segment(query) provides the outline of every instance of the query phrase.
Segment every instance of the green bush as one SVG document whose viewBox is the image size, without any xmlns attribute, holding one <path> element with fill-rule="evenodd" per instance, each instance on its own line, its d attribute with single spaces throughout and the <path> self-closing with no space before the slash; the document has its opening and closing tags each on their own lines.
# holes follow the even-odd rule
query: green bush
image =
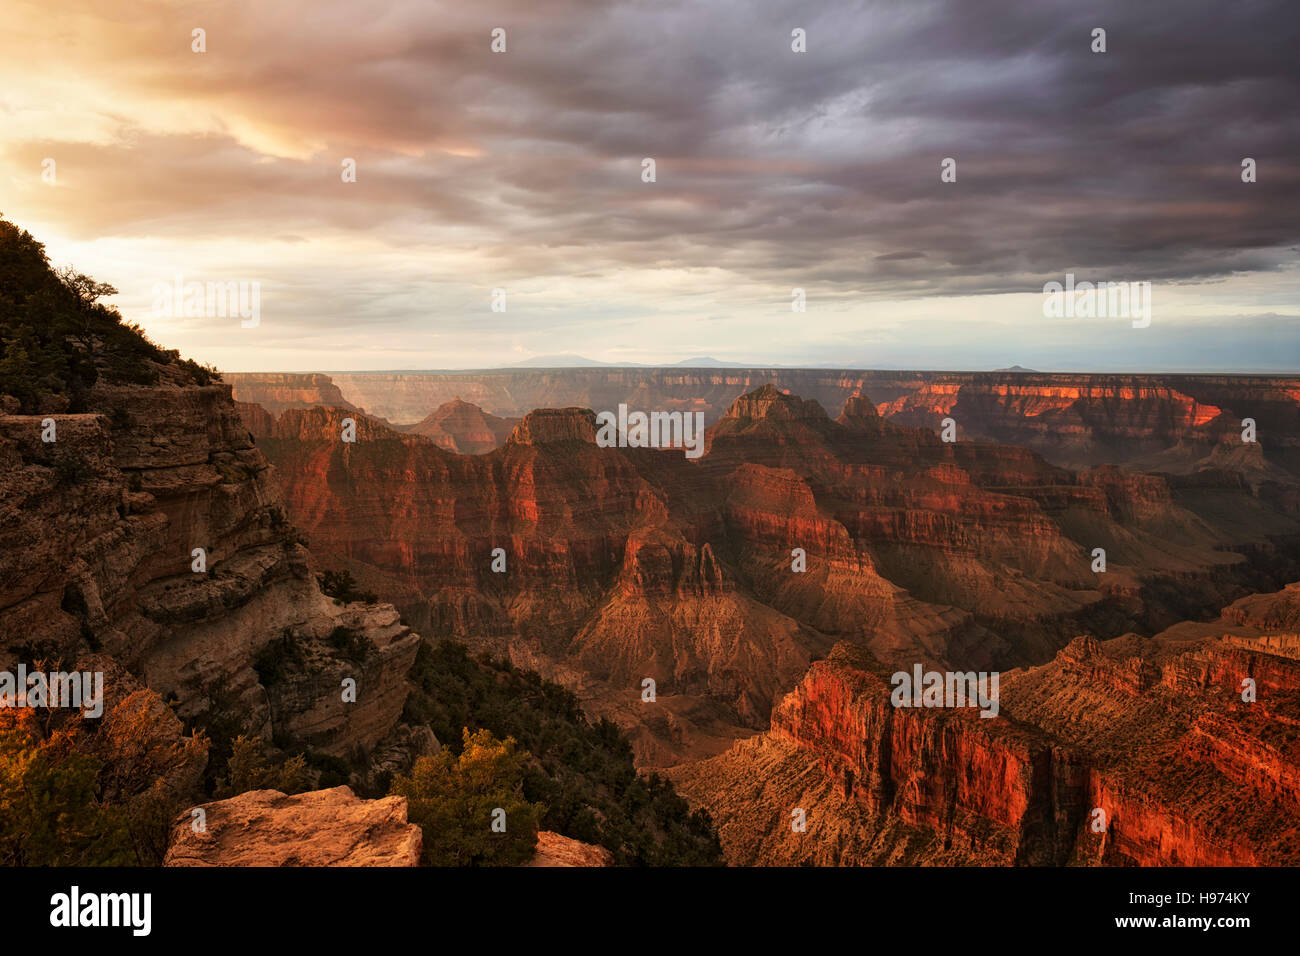
<svg viewBox="0 0 1300 956">
<path fill-rule="evenodd" d="M 254 790 L 269 789 L 291 794 L 303 792 L 312 786 L 312 775 L 308 769 L 305 757 L 301 754 L 277 761 L 272 760 L 265 744 L 260 738 L 239 735 L 232 741 L 225 779 L 218 784 L 215 795 L 219 798 L 226 798 Z"/>
<path fill-rule="evenodd" d="M 538 809 L 523 797 L 523 760 L 512 737 L 500 741 L 487 730 L 463 730 L 459 756 L 445 750 L 435 757 L 419 758 L 409 776 L 399 776 L 392 782 L 391 793 L 408 799 L 408 819 L 421 827 L 424 838 L 422 863 L 432 866 L 516 866 L 530 859 L 535 851 L 538 826 Z"/>
<path fill-rule="evenodd" d="M 263 687 L 269 688 L 282 682 L 292 670 L 303 663 L 303 655 L 295 637 L 287 627 L 281 637 L 269 641 L 257 654 L 252 665 Z"/>
<path fill-rule="evenodd" d="M 85 459 L 71 452 L 61 451 L 53 458 L 52 465 L 59 484 L 71 486 L 78 485 L 89 479 L 93 474 L 93 469 Z"/>
<path fill-rule="evenodd" d="M 338 626 L 333 629 L 326 642 L 343 657 L 357 664 L 364 664 L 370 657 L 374 650 L 374 644 L 361 633 L 353 629 L 343 626 Z"/>
</svg>

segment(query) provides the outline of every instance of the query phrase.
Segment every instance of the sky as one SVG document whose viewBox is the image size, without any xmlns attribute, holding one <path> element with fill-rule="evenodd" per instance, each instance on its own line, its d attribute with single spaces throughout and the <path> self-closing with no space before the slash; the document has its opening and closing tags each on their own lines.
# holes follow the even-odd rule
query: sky
<svg viewBox="0 0 1300 956">
<path fill-rule="evenodd" d="M 802 3 L 783 0 L 483 0 L 479 2 L 101 2 L 97 0 L 6 0 L 0 34 L 0 213 L 44 241 L 50 257 L 117 287 L 112 303 L 160 344 L 228 371 L 489 368 L 567 352 L 603 362 L 669 363 L 696 356 L 757 365 L 1125 371 L 1300 371 L 1300 4 L 1290 0 L 930 0 Z M 1045 315 L 1044 283 L 1074 281 L 1150 283 L 1150 318 Z M 257 303 L 255 322 L 214 301 L 190 310 L 165 291 L 233 282 Z M 1242 182 L 1245 158 L 1255 160 L 1255 182 Z M 793 290 L 802 289 L 807 311 L 792 312 Z M 494 29 L 504 29 L 505 52 L 492 50 Z"/>
</svg>

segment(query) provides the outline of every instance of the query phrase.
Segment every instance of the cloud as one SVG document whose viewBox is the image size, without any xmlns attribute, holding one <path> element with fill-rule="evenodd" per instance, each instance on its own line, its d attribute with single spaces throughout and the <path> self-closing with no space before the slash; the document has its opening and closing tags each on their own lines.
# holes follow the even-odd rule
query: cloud
<svg viewBox="0 0 1300 956">
<path fill-rule="evenodd" d="M 128 15 L 89 0 L 59 0 L 57 17 L 45 3 L 11 3 L 0 50 L 0 167 L 15 185 L 3 211 L 93 270 L 107 264 L 143 281 L 158 273 L 250 277 L 283 294 L 279 348 L 355 354 L 337 330 L 366 326 L 390 349 L 437 333 L 521 336 L 538 352 L 638 349 L 652 361 L 672 349 L 628 339 L 641 319 L 685 338 L 687 322 L 708 320 L 715 354 L 730 342 L 769 362 L 808 348 L 806 324 L 764 345 L 747 332 L 755 307 L 788 308 L 791 287 L 807 288 L 814 321 L 822 323 L 825 361 L 873 303 L 1032 293 L 1069 272 L 1084 278 L 1185 285 L 1233 276 L 1291 275 L 1300 238 L 1300 124 L 1294 123 L 1300 8 L 1283 0 L 1178 6 L 1058 0 L 797 3 L 792 0 L 639 3 L 623 2 L 350 3 L 142 3 Z M 1236 283 L 1223 315 L 1264 311 L 1260 283 Z M 483 311 L 494 286 L 512 290 L 509 319 Z M 984 311 L 947 309 L 948 342 Z M 517 356 L 518 340 L 479 344 L 483 355 Z M 209 349 L 191 328 L 172 328 L 176 346 Z M 491 53 L 490 30 L 507 29 L 508 52 Z M 1258 183 L 1241 183 L 1242 158 L 1258 161 Z M 808 53 L 790 51 L 790 30 L 807 30 Z M 1091 30 L 1107 29 L 1107 53 L 1091 53 Z M 957 182 L 940 182 L 940 160 L 956 159 Z M 57 160 L 57 185 L 40 181 L 43 159 Z M 193 28 L 206 29 L 207 53 L 190 52 Z M 657 182 L 641 182 L 642 158 L 656 159 Z M 356 160 L 357 182 L 340 181 L 341 162 Z"/>
</svg>

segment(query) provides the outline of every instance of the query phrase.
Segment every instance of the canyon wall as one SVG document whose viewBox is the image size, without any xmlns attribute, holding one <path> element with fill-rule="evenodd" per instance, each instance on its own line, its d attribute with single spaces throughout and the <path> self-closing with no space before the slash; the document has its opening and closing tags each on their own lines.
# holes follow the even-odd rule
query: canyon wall
<svg viewBox="0 0 1300 956">
<path fill-rule="evenodd" d="M 264 407 L 272 416 L 277 416 L 287 408 L 309 407 L 315 405 L 327 405 L 355 410 L 329 376 L 317 373 L 226 373 L 222 379 L 233 388 L 235 400 L 253 402 Z"/>
<path fill-rule="evenodd" d="M 963 438 L 1030 447 L 1058 465 L 1081 469 L 1111 462 L 1149 470 L 1188 472 L 1236 457 L 1232 464 L 1275 476 L 1276 469 L 1300 475 L 1300 378 L 1281 376 L 1087 374 L 1083 373 L 892 371 L 875 370 L 570 368 L 436 372 L 336 373 L 329 375 L 245 374 L 231 376 L 239 400 L 260 404 L 277 414 L 285 407 L 342 403 L 317 380 L 327 377 L 346 399 L 377 417 L 400 423 L 418 423 L 447 402 L 461 399 L 497 416 L 519 417 L 536 408 L 578 406 L 604 411 L 625 402 L 631 408 L 703 412 L 707 425 L 717 422 L 737 397 L 766 383 L 816 401 L 834 417 L 855 394 L 870 394 L 880 414 L 903 423 L 937 429 L 944 418 L 953 417 Z M 1259 443 L 1240 461 L 1242 421 L 1255 419 Z"/>
</svg>

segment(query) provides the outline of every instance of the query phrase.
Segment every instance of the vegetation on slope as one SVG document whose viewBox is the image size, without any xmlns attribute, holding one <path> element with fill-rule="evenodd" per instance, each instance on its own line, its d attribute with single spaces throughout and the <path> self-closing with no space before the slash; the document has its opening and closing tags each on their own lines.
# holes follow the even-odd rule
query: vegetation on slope
<svg viewBox="0 0 1300 956">
<path fill-rule="evenodd" d="M 179 736 L 179 724 L 156 694 L 143 688 L 128 695 L 100 719 L 85 719 L 79 710 L 40 708 L 0 708 L 0 866 L 37 866 L 157 865 L 163 860 L 172 819 L 196 801 L 192 800 L 206 760 L 208 741 L 201 735 Z"/>
<path fill-rule="evenodd" d="M 124 322 L 118 311 L 97 301 L 117 291 L 69 267 L 52 269 L 42 244 L 10 222 L 0 218 L 0 394 L 14 396 L 22 413 L 86 411 L 87 392 L 97 382 L 152 384 L 159 380 L 158 366 L 173 366 L 195 384 L 207 384 L 219 376 L 214 370 L 180 358 L 177 351 L 163 350 L 149 340 L 138 325 Z"/>
<path fill-rule="evenodd" d="M 605 718 L 589 723 L 573 693 L 530 672 L 484 655 L 471 657 L 465 645 L 445 640 L 422 646 L 410 676 L 416 687 L 407 702 L 406 721 L 427 724 L 449 750 L 459 754 L 464 746 L 464 730 L 488 729 L 497 738 L 513 738 L 526 754 L 521 781 L 521 796 L 541 807 L 540 827 L 585 842 L 606 846 L 620 865 L 720 865 L 722 852 L 708 814 L 691 810 L 666 779 L 656 774 L 639 775 L 634 767 L 630 742 L 618 726 Z"/>
</svg>

